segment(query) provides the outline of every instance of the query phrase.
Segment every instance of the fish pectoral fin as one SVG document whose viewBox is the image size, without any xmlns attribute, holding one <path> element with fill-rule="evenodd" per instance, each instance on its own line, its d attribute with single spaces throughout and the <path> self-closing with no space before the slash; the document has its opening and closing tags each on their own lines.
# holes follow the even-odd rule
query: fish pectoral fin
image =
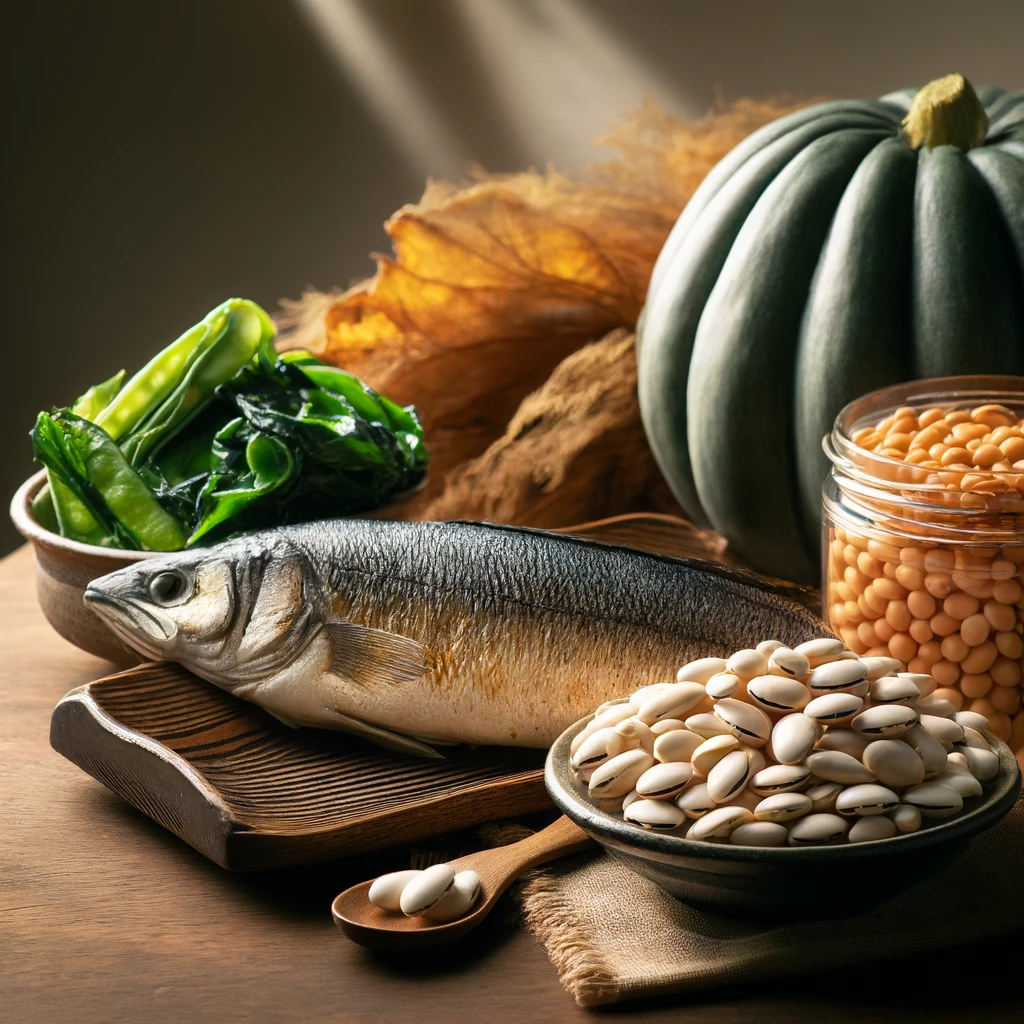
<svg viewBox="0 0 1024 1024">
<path fill-rule="evenodd" d="M 356 735 L 374 744 L 409 755 L 442 760 L 445 756 L 433 747 L 406 735 L 389 730 L 383 727 L 371 724 L 325 706 L 322 710 L 330 716 L 334 728 Z"/>
<path fill-rule="evenodd" d="M 389 684 L 409 682 L 424 675 L 428 668 L 426 649 L 416 641 L 404 636 L 347 622 L 328 622 L 323 627 L 331 642 L 331 672 L 360 687 L 371 687 L 377 684 Z"/>
</svg>

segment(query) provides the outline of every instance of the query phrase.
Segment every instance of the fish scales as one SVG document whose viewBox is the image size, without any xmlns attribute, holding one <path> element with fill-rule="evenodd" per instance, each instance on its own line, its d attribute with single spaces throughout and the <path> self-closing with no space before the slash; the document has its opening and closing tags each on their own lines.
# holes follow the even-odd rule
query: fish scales
<svg viewBox="0 0 1024 1024">
<path fill-rule="evenodd" d="M 696 657 L 726 654 L 770 636 L 792 645 L 829 632 L 810 609 L 806 591 L 717 563 L 674 559 L 543 531 L 474 523 L 415 523 L 346 520 L 299 525 L 244 537 L 206 550 L 154 559 L 94 582 L 88 599 L 118 633 L 149 656 L 165 656 L 293 723 L 351 729 L 352 723 L 433 741 L 544 746 L 599 703 L 651 682 L 670 680 L 679 664 Z M 187 600 L 154 605 L 153 582 L 161 572 L 179 579 Z M 153 618 L 163 622 L 164 639 L 154 635 Z M 261 652 L 248 664 L 240 651 Z"/>
</svg>

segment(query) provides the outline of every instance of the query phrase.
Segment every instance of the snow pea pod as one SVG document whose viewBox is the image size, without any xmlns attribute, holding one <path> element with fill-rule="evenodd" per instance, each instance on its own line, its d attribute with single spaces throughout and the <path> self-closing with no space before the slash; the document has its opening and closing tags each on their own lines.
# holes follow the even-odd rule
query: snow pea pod
<svg viewBox="0 0 1024 1024">
<path fill-rule="evenodd" d="M 52 489 L 53 480 L 47 472 L 47 481 L 32 500 L 31 510 L 32 518 L 42 527 L 55 533 L 61 533 L 61 528 L 57 517 Z"/>
<path fill-rule="evenodd" d="M 48 481 L 40 490 L 33 500 L 32 509 L 33 518 L 41 525 L 50 530 L 86 543 L 101 543 L 106 533 L 86 507 L 79 502 L 74 493 L 59 481 L 52 479 L 48 472 Z M 90 387 L 72 406 L 72 412 L 94 422 L 99 413 L 111 402 L 123 384 L 126 371 L 122 370 L 106 381 Z"/>
<path fill-rule="evenodd" d="M 137 466 L 153 456 L 211 400 L 217 387 L 229 380 L 270 344 L 275 330 L 271 321 L 263 309 L 249 300 L 231 299 L 216 309 L 198 326 L 205 329 L 179 379 L 160 404 L 150 401 L 146 416 L 122 442 L 121 447 L 130 463 Z"/>
<path fill-rule="evenodd" d="M 86 466 L 76 446 L 69 444 L 61 425 L 57 421 L 58 413 L 51 415 L 41 412 L 31 433 L 35 456 L 46 468 L 51 487 L 47 492 L 61 535 L 84 543 L 105 544 L 115 546 L 122 546 L 133 549 L 138 548 L 131 537 L 118 530 L 118 526 L 96 494 L 90 490 L 86 476 Z"/>
<path fill-rule="evenodd" d="M 83 418 L 68 412 L 59 412 L 51 416 L 41 412 L 33 436 L 37 458 L 70 489 L 118 546 L 152 550 L 180 550 L 187 538 L 179 523 L 160 505 L 152 491 L 127 462 L 117 445 L 103 429 Z"/>
<path fill-rule="evenodd" d="M 173 390 L 198 354 L 202 342 L 208 338 L 210 328 L 208 321 L 219 313 L 219 307 L 203 321 L 191 328 L 153 358 L 125 384 L 116 397 L 97 417 L 96 422 L 116 441 L 126 435 L 153 409 L 154 405 L 163 401 Z"/>
<path fill-rule="evenodd" d="M 49 478 L 52 507 L 57 524 L 57 530 L 61 535 L 83 543 L 106 546 L 111 543 L 111 534 L 96 517 L 85 503 L 79 499 L 74 490 L 65 483 L 61 477 L 50 473 Z"/>
<path fill-rule="evenodd" d="M 91 386 L 72 406 L 72 412 L 88 420 L 95 422 L 104 409 L 112 402 L 123 386 L 126 371 L 122 370 L 104 382 Z"/>
</svg>

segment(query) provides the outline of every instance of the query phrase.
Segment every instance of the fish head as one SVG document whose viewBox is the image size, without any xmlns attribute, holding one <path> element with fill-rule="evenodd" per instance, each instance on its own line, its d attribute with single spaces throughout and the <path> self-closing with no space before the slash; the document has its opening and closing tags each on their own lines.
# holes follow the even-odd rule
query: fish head
<svg viewBox="0 0 1024 1024">
<path fill-rule="evenodd" d="M 211 547 L 165 555 L 138 562 L 90 582 L 83 600 L 121 640 L 148 659 L 175 661 L 225 688 L 271 674 L 302 648 L 310 636 L 318 606 L 306 556 L 286 540 L 251 535 Z"/>
</svg>

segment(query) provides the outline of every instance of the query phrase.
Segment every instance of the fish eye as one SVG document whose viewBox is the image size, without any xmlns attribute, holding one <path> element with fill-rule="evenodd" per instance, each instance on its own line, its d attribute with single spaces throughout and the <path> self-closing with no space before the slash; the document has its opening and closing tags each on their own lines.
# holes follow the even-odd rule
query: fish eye
<svg viewBox="0 0 1024 1024">
<path fill-rule="evenodd" d="M 151 577 L 148 583 L 148 593 L 154 602 L 161 605 L 170 605 L 182 597 L 186 588 L 186 580 L 182 573 L 175 571 L 162 571 Z"/>
</svg>

